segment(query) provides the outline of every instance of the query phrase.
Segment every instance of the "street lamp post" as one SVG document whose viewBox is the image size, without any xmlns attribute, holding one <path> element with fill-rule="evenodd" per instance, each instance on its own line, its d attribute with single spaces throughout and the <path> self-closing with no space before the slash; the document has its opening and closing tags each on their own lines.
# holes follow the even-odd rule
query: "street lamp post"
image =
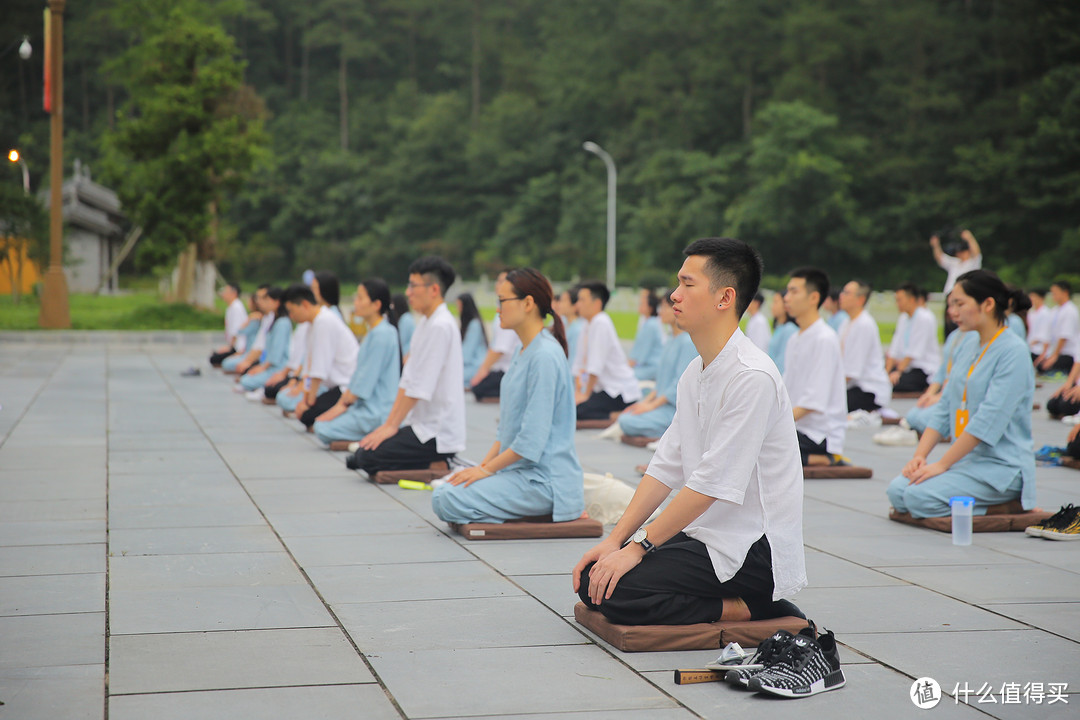
<svg viewBox="0 0 1080 720">
<path fill-rule="evenodd" d="M 62 43 L 63 39 L 62 26 L 65 0 L 48 0 L 49 16 L 48 60 L 50 67 L 51 120 L 50 165 L 50 264 L 44 276 L 44 289 L 39 317 L 39 325 L 44 328 L 58 329 L 71 327 L 67 285 L 62 266 L 62 186 L 63 164 L 63 77 L 62 68 L 63 56 Z"/>
<path fill-rule="evenodd" d="M 8 158 L 11 162 L 19 164 L 21 168 L 24 191 L 29 196 L 30 190 L 28 168 L 27 164 L 16 149 L 11 149 L 8 154 Z"/>
<path fill-rule="evenodd" d="M 586 141 L 582 146 L 585 151 L 595 154 L 603 160 L 607 169 L 608 188 L 607 199 L 607 252 L 606 283 L 611 291 L 615 290 L 616 268 L 616 246 L 615 242 L 616 234 L 616 184 L 617 176 L 615 164 L 611 156 L 597 144 L 591 141 Z"/>
</svg>

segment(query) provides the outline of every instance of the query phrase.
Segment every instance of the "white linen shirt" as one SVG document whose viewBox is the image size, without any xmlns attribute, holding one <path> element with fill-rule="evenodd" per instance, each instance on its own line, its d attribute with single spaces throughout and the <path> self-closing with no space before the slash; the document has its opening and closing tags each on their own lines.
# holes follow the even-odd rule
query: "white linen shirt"
<svg viewBox="0 0 1080 720">
<path fill-rule="evenodd" d="M 597 376 L 597 380 L 594 386 L 594 392 L 604 392 L 614 398 L 621 396 L 624 402 L 632 403 L 642 399 L 641 390 L 637 379 L 629 365 L 610 316 L 602 311 L 591 319 L 585 329 L 585 335 L 579 350 L 574 375 L 584 374 Z"/>
<path fill-rule="evenodd" d="M 1039 308 L 1030 310 L 1027 315 L 1028 331 L 1028 342 L 1031 353 L 1039 356 L 1046 348 L 1050 339 L 1050 324 L 1052 320 L 1052 310 L 1044 304 Z"/>
<path fill-rule="evenodd" d="M 403 421 L 403 426 L 411 426 L 418 440 L 423 444 L 435 437 L 437 453 L 446 454 L 462 452 L 466 447 L 464 382 L 461 337 L 459 326 L 444 302 L 430 316 L 419 320 L 411 340 L 409 359 L 404 368 L 399 386 L 407 396 L 419 400 Z"/>
<path fill-rule="evenodd" d="M 274 321 L 274 317 L 273 313 L 268 313 L 263 315 L 260 321 L 260 326 L 250 349 L 262 351 L 265 348 L 267 335 Z"/>
<path fill-rule="evenodd" d="M 898 319 L 888 355 L 898 362 L 909 357 L 911 358 L 910 368 L 922 370 L 928 378 L 933 377 L 940 363 L 941 355 L 937 337 L 937 322 L 933 313 L 924 307 L 918 307 L 911 316 L 901 313 Z"/>
<path fill-rule="evenodd" d="M 510 366 L 514 354 L 521 346 L 520 339 L 515 331 L 502 328 L 499 315 L 496 315 L 492 330 L 490 347 L 490 351 L 501 353 L 501 357 L 491 366 L 490 371 L 506 372 Z"/>
<path fill-rule="evenodd" d="M 692 360 L 679 381 L 675 417 L 662 438 L 646 473 L 676 491 L 684 486 L 718 500 L 685 528 L 686 534 L 706 545 L 718 580 L 728 582 L 743 565 L 749 548 L 764 534 L 771 548 L 775 600 L 790 597 L 807 585 L 802 529 L 803 476 L 790 399 L 775 364 L 737 328 L 719 355 L 705 368 L 700 355 Z"/>
<path fill-rule="evenodd" d="M 234 298 L 227 308 L 224 319 L 226 342 L 233 343 L 237 338 L 237 333 L 247 323 L 248 314 L 243 302 L 238 298 Z"/>
<path fill-rule="evenodd" d="M 878 325 L 873 317 L 864 309 L 854 320 L 850 319 L 845 320 L 839 329 L 845 377 L 849 379 L 850 384 L 874 395 L 875 403 L 881 407 L 887 407 L 891 399 L 892 385 L 886 373 Z"/>
<path fill-rule="evenodd" d="M 747 322 L 746 336 L 758 347 L 764 351 L 768 351 L 769 342 L 771 338 L 771 332 L 768 321 L 763 312 L 759 311 L 750 317 Z"/>
<path fill-rule="evenodd" d="M 311 323 L 308 340 L 309 346 L 308 377 L 320 379 L 326 389 L 348 385 L 355 370 L 357 358 L 358 344 L 355 336 L 341 318 L 330 309 L 325 307 L 320 309 Z"/>
<path fill-rule="evenodd" d="M 787 344 L 783 379 L 793 407 L 801 407 L 811 411 L 795 422 L 796 428 L 816 443 L 825 442 L 828 453 L 843 453 L 847 416 L 846 385 L 839 336 L 821 317 L 807 328 L 793 335 Z"/>
<path fill-rule="evenodd" d="M 1060 354 L 1077 358 L 1080 347 L 1080 312 L 1075 304 L 1070 300 L 1053 309 L 1049 345 L 1049 350 L 1053 352 L 1059 340 L 1064 337 L 1065 341 Z"/>
<path fill-rule="evenodd" d="M 965 273 L 982 267 L 982 256 L 981 253 L 964 261 L 954 256 L 943 254 L 938 262 L 939 266 L 946 270 L 948 274 L 943 291 L 946 295 L 950 292 L 958 278 Z"/>
</svg>

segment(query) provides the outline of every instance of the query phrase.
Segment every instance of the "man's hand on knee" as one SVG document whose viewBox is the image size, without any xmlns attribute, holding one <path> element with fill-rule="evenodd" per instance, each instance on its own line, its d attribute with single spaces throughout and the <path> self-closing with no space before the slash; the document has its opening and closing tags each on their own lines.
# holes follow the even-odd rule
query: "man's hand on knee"
<svg viewBox="0 0 1080 720">
<path fill-rule="evenodd" d="M 586 567 L 595 562 L 620 549 L 619 544 L 612 541 L 609 536 L 584 554 L 572 571 L 572 585 L 575 593 L 579 592 L 581 583 L 581 576 Z"/>
<path fill-rule="evenodd" d="M 368 450 L 376 450 L 383 442 L 396 434 L 397 428 L 386 425 L 382 425 L 363 438 L 360 442 L 361 449 Z"/>
<path fill-rule="evenodd" d="M 632 543 L 624 548 L 609 554 L 594 565 L 590 573 L 589 596 L 594 604 L 599 605 L 606 599 L 610 598 L 621 578 L 640 563 L 644 555 L 644 551 L 638 543 Z"/>
</svg>

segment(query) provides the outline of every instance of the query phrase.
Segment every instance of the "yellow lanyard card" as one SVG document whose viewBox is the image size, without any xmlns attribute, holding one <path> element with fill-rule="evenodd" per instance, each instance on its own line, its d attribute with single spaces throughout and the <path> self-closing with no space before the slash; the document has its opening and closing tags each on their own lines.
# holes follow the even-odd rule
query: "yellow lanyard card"
<svg viewBox="0 0 1080 720">
<path fill-rule="evenodd" d="M 955 415 L 955 425 L 954 438 L 958 438 L 964 431 L 970 419 L 968 408 L 957 408 Z"/>
</svg>

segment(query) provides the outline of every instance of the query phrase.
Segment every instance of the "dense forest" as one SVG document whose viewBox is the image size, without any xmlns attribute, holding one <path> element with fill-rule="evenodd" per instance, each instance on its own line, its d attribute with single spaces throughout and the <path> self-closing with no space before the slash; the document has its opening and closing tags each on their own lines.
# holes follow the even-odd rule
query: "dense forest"
<svg viewBox="0 0 1080 720">
<path fill-rule="evenodd" d="M 556 279 L 604 275 L 605 165 L 581 147 L 590 139 L 611 153 L 618 166 L 618 271 L 620 283 L 667 280 L 688 239 L 730 233 L 758 245 L 773 276 L 805 262 L 888 286 L 912 278 L 936 287 L 943 276 L 932 264 L 928 235 L 969 226 L 985 248 L 986 265 L 1021 283 L 1042 282 L 1061 272 L 1080 273 L 1080 2 L 1067 0 L 377 0 L 68 0 L 65 27 L 66 163 L 78 158 L 120 191 L 128 211 L 148 229 L 135 260 L 143 272 L 170 265 L 193 236 L 226 275 L 243 279 L 295 277 L 305 267 L 333 268 L 348 279 L 375 272 L 398 279 L 409 260 L 421 253 L 443 253 L 468 277 L 508 264 L 533 264 Z M 0 49 L 0 142 L 23 149 L 36 189 L 48 179 L 48 116 L 41 111 L 42 0 L 5 0 Z M 36 50 L 28 61 L 12 50 L 25 34 Z"/>
</svg>

